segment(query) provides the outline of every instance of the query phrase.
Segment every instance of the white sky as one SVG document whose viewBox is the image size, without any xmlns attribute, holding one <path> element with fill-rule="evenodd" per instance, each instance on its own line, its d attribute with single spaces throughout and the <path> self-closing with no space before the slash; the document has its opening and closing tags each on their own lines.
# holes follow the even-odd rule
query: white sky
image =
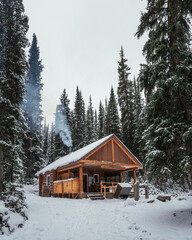
<svg viewBox="0 0 192 240">
<path fill-rule="evenodd" d="M 50 124 L 54 119 L 54 115 L 61 93 L 65 87 L 71 102 L 71 108 L 73 109 L 77 84 L 81 90 L 84 100 L 87 106 L 89 97 L 91 94 L 94 107 L 97 108 L 101 99 L 104 104 L 105 97 L 109 98 L 110 89 L 112 84 L 116 91 L 118 80 L 118 74 L 117 72 L 120 48 L 123 45 L 128 64 L 131 68 L 131 74 L 137 76 L 139 72 L 140 64 L 145 62 L 142 52 L 143 45 L 146 41 L 145 37 L 139 40 L 134 36 L 139 24 L 140 12 L 144 10 L 146 5 L 146 0 L 24 0 L 25 10 L 26 14 L 29 18 L 29 27 L 28 37 L 31 42 L 33 33 L 37 34 L 38 43 L 40 50 L 40 54 L 44 67 L 42 77 L 42 81 L 44 85 L 42 93 L 42 102 L 44 114 Z"/>
</svg>

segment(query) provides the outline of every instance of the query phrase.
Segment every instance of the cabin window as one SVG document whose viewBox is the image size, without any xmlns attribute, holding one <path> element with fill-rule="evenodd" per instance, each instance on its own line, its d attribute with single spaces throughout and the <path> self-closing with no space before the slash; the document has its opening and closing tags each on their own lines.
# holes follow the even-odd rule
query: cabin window
<svg viewBox="0 0 192 240">
<path fill-rule="evenodd" d="M 99 174 L 94 174 L 94 181 L 95 183 L 99 183 Z"/>
<path fill-rule="evenodd" d="M 47 175 L 46 178 L 46 185 L 49 186 L 50 184 L 50 175 Z"/>
<path fill-rule="evenodd" d="M 119 182 L 120 180 L 119 176 L 110 176 L 112 177 L 107 177 L 107 182 Z"/>
</svg>

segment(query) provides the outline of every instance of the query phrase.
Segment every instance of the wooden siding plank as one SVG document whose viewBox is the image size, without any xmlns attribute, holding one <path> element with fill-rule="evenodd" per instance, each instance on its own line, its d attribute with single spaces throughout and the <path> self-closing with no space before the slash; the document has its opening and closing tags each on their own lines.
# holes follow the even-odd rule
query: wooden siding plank
<svg viewBox="0 0 192 240">
<path fill-rule="evenodd" d="M 111 141 L 112 147 L 112 162 L 116 161 L 115 160 L 115 156 L 114 158 L 115 155 L 114 150 L 114 140 Z"/>
<path fill-rule="evenodd" d="M 90 153 L 86 156 L 83 157 L 83 159 L 89 159 L 89 157 L 99 150 L 111 141 L 111 138 L 109 139 L 105 142 L 99 146 L 95 149 L 90 152 L 92 153 Z"/>
<path fill-rule="evenodd" d="M 119 146 L 124 153 L 137 165 L 140 165 L 140 167 L 142 167 L 136 159 L 120 144 L 117 140 L 118 139 L 114 138 L 115 143 Z"/>
</svg>

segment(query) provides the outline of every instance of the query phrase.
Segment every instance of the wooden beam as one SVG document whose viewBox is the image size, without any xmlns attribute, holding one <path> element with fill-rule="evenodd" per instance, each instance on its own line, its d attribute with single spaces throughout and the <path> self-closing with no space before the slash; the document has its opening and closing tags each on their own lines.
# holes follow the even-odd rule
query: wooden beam
<svg viewBox="0 0 192 240">
<path fill-rule="evenodd" d="M 136 181 L 136 170 L 133 170 L 134 184 Z"/>
<path fill-rule="evenodd" d="M 108 169 L 121 170 L 125 170 L 125 168 L 123 167 L 118 166 L 106 165 L 101 165 L 101 168 L 104 169 Z"/>
<path fill-rule="evenodd" d="M 114 162 L 115 161 L 114 156 L 114 140 L 111 141 L 112 145 L 112 162 Z"/>
<path fill-rule="evenodd" d="M 79 168 L 79 167 L 83 165 L 81 164 L 79 164 L 79 161 L 77 165 L 77 163 L 72 165 L 69 165 L 61 167 L 56 170 L 58 172 L 62 172 L 70 170 L 77 168 Z"/>
<path fill-rule="evenodd" d="M 83 159 L 79 161 L 81 162 L 79 163 L 84 163 L 85 165 L 85 163 L 89 164 L 100 165 L 107 165 L 118 166 L 123 167 L 127 168 L 125 167 L 134 168 L 140 168 L 140 165 L 133 164 L 117 163 L 116 162 L 114 163 L 106 161 L 89 160 L 88 160 Z M 127 169 L 128 171 L 128 168 Z"/>
<path fill-rule="evenodd" d="M 79 182 L 80 186 L 80 193 L 84 192 L 83 191 L 83 168 L 82 164 L 79 168 L 79 176 L 80 184 Z"/>
</svg>

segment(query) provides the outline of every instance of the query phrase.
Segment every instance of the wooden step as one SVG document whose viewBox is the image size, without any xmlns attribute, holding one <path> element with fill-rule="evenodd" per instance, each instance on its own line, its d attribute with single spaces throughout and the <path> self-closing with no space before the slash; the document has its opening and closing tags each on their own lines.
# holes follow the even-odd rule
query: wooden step
<svg viewBox="0 0 192 240">
<path fill-rule="evenodd" d="M 87 197 L 91 199 L 92 200 L 104 200 L 105 198 L 103 194 L 104 193 L 100 193 L 96 192 L 98 193 L 87 193 Z"/>
</svg>

